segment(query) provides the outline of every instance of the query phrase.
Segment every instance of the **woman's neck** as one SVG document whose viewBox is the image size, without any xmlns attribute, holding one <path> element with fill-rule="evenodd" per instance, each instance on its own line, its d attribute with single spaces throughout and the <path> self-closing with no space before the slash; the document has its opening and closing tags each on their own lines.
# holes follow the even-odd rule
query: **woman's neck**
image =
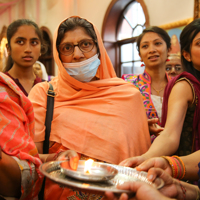
<svg viewBox="0 0 200 200">
<path fill-rule="evenodd" d="M 165 72 L 165 68 L 161 68 L 151 69 L 147 68 L 145 69 L 148 74 L 150 75 L 151 79 L 151 85 L 152 83 L 156 84 L 160 84 L 166 82 L 167 82 L 166 74 Z"/>
<path fill-rule="evenodd" d="M 17 77 L 17 79 L 26 80 L 33 80 L 37 77 L 36 76 L 34 73 L 32 65 L 31 67 L 25 67 L 23 68 L 18 66 L 14 64 L 13 66 L 8 72 L 12 77 L 16 79 Z"/>
</svg>

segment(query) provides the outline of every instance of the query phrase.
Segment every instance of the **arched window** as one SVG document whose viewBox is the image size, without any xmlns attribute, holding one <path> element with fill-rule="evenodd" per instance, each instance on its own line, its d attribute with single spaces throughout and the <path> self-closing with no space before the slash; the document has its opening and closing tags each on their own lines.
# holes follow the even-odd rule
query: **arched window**
<svg viewBox="0 0 200 200">
<path fill-rule="evenodd" d="M 118 77 L 120 77 L 124 74 L 131 73 L 137 74 L 142 73 L 144 69 L 140 67 L 141 65 L 140 58 L 136 46 L 136 39 L 139 34 L 143 31 L 143 29 L 149 25 L 149 19 L 147 10 L 143 0 L 113 0 L 110 5 L 105 16 L 103 25 L 102 34 L 105 46 L 117 73 Z"/>
</svg>

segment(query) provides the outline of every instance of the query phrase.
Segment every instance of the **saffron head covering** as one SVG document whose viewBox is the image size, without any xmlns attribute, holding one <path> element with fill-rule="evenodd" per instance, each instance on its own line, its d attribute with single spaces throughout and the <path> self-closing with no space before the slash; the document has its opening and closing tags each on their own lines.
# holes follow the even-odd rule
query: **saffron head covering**
<svg viewBox="0 0 200 200">
<path fill-rule="evenodd" d="M 57 95 L 55 96 L 54 113 L 51 128 L 50 140 L 59 143 L 68 148 L 76 151 L 79 153 L 104 161 L 116 164 L 129 157 L 140 155 L 146 152 L 150 145 L 150 137 L 148 129 L 147 119 L 144 108 L 141 94 L 132 84 L 128 83 L 121 79 L 116 77 L 115 71 L 104 47 L 99 33 L 94 25 L 93 25 L 97 38 L 98 45 L 100 53 L 100 63 L 97 73 L 99 80 L 84 83 L 77 80 L 70 76 L 64 68 L 60 59 L 56 46 L 56 42 L 58 33 L 58 28 L 54 34 L 53 47 L 53 52 L 54 58 L 58 66 L 58 77 L 54 78 L 51 82 Z M 35 142 L 40 142 L 44 141 L 44 134 L 45 128 L 44 124 L 45 118 L 48 84 L 44 82 L 35 86 L 30 93 L 29 97 L 34 107 L 36 123 L 36 131 Z"/>
</svg>

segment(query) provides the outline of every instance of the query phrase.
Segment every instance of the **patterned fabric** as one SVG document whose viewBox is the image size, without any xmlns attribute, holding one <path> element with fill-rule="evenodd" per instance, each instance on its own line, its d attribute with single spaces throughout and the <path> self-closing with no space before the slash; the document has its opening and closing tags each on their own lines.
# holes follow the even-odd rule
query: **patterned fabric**
<svg viewBox="0 0 200 200">
<path fill-rule="evenodd" d="M 151 78 L 149 74 L 148 74 L 145 70 L 143 74 L 136 75 L 132 74 L 126 74 L 122 75 L 122 79 L 123 79 L 126 81 L 131 83 L 137 87 L 142 95 L 143 99 L 143 103 L 145 108 L 148 119 L 155 118 L 159 118 L 156 110 L 151 98 Z M 171 78 L 166 74 L 166 75 L 168 82 Z M 158 124 L 160 125 L 161 122 L 159 120 Z"/>
<path fill-rule="evenodd" d="M 28 99 L 14 82 L 14 81 L 4 74 L 0 72 L 0 128 L 0 144 L 2 151 L 8 155 L 15 157 L 20 168 L 21 172 L 21 181 L 22 179 L 21 188 L 21 199 L 33 199 L 33 197 L 37 196 L 41 185 L 42 179 L 43 178 L 39 171 L 38 167 L 40 166 L 41 162 L 39 158 L 38 152 L 36 147 L 33 141 L 34 133 L 34 119 L 33 108 L 31 103 Z M 24 184 L 24 180 L 28 177 L 32 177 L 29 184 Z M 38 179 L 35 178 L 38 176 Z M 26 169 L 29 168 L 29 170 Z"/>
<path fill-rule="evenodd" d="M 53 183 L 51 180 L 47 179 L 46 178 L 45 187 L 44 199 L 49 200 L 53 200 L 57 199 L 62 200 L 66 199 L 69 200 L 100 200 L 104 197 L 102 196 L 97 194 L 93 194 L 81 191 L 82 190 L 76 190 L 72 188 L 62 187 L 57 184 Z M 49 149 L 49 153 L 54 153 L 60 150 L 68 150 L 68 149 L 61 145 L 57 143 L 53 143 L 55 144 Z M 80 159 L 82 160 L 86 160 L 91 158 L 82 154 L 78 154 Z M 95 162 L 96 161 L 102 162 L 102 161 L 92 158 Z"/>
</svg>

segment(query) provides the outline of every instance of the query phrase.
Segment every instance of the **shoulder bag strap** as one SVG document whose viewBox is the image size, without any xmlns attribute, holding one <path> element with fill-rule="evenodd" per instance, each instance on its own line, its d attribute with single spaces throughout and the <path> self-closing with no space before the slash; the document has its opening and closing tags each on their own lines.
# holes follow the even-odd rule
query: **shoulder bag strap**
<svg viewBox="0 0 200 200">
<path fill-rule="evenodd" d="M 45 140 L 43 144 L 43 154 L 48 154 L 49 150 L 49 140 L 51 129 L 51 122 L 53 118 L 54 101 L 54 98 L 56 94 L 53 89 L 52 83 L 51 85 L 49 82 L 49 88 L 47 94 L 47 98 L 46 115 L 45 124 L 46 128 L 45 133 Z M 45 176 L 44 178 L 41 189 L 39 193 L 38 198 L 40 200 L 44 200 L 44 196 L 45 182 Z"/>
<path fill-rule="evenodd" d="M 46 112 L 45 127 L 46 127 L 45 134 L 45 140 L 43 144 L 43 154 L 48 154 L 49 150 L 49 140 L 51 129 L 51 124 L 53 117 L 54 102 L 54 98 L 56 94 L 53 89 L 52 83 L 51 85 L 49 82 L 49 89 L 47 93 L 47 103 Z"/>
</svg>

